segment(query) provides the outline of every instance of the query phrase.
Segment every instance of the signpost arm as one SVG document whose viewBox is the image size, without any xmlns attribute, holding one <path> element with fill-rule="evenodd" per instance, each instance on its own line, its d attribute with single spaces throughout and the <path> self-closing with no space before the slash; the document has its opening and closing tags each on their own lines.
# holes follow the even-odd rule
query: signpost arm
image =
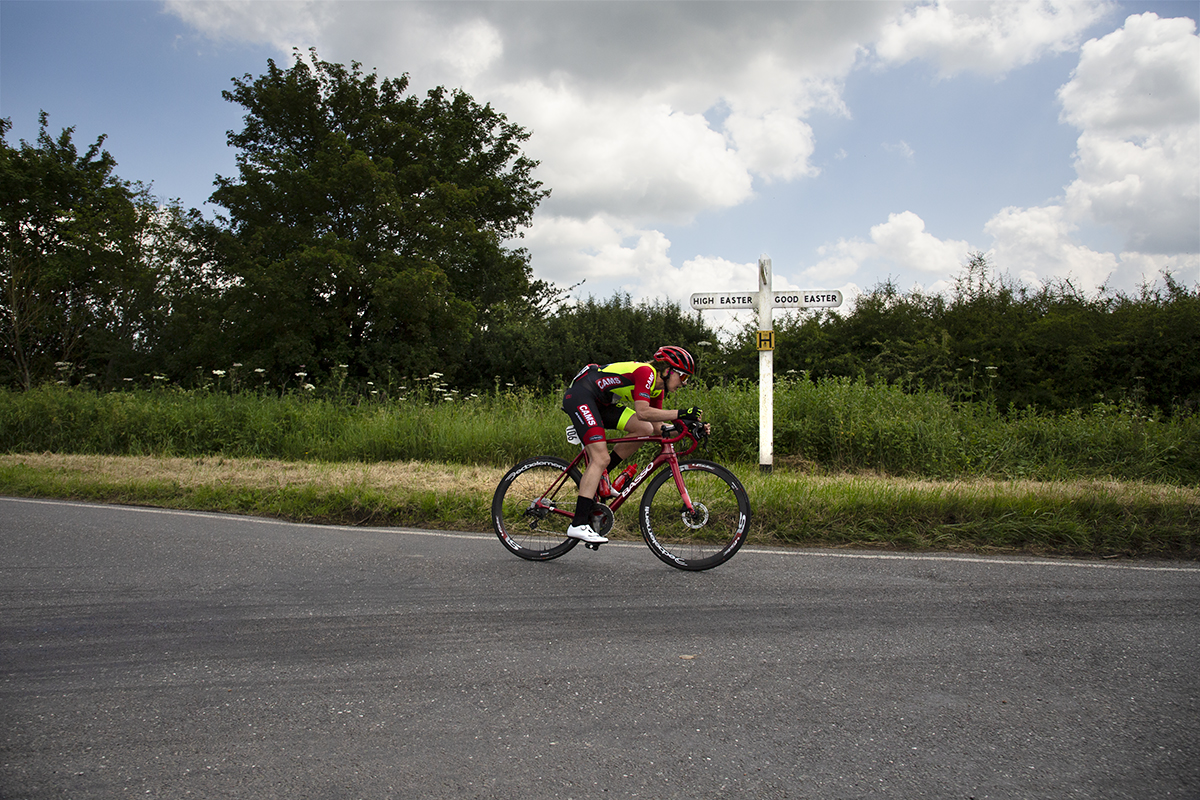
<svg viewBox="0 0 1200 800">
<path fill-rule="evenodd" d="M 760 471 L 771 472 L 773 467 L 773 348 L 759 348 L 759 457 Z M 772 288 L 772 272 L 771 259 L 765 256 L 759 256 L 759 288 L 757 302 L 759 332 L 773 332 L 772 311 L 773 307 Z"/>
</svg>

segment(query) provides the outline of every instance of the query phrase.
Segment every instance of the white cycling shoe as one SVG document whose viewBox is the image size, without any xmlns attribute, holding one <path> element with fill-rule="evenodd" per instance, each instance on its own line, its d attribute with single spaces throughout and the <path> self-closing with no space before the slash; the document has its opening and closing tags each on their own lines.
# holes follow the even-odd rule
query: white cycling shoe
<svg viewBox="0 0 1200 800">
<path fill-rule="evenodd" d="M 607 543 L 609 539 L 595 532 L 593 528 L 589 525 L 570 525 L 565 533 L 568 537 L 580 540 L 587 543 Z"/>
</svg>

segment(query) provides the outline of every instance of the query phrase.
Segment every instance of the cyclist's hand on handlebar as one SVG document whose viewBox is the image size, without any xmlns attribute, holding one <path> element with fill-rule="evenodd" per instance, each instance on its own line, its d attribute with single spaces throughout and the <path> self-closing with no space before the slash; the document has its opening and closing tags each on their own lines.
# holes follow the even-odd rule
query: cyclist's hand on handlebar
<svg viewBox="0 0 1200 800">
<path fill-rule="evenodd" d="M 680 409 L 678 418 L 683 421 L 690 422 L 698 422 L 702 417 L 702 411 L 699 407 L 693 406 L 686 409 Z"/>
<path fill-rule="evenodd" d="M 661 434 L 665 436 L 671 436 L 683 434 L 685 431 L 695 438 L 705 438 L 709 436 L 711 432 L 711 425 L 706 423 L 702 423 L 694 419 L 681 418 L 678 420 L 664 424 L 661 430 Z"/>
</svg>

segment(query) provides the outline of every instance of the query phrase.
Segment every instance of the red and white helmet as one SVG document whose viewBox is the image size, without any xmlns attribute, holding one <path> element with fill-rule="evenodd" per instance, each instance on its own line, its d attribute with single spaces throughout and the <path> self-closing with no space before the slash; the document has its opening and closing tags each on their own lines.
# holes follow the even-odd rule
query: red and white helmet
<svg viewBox="0 0 1200 800">
<path fill-rule="evenodd" d="M 683 373 L 690 375 L 695 374 L 696 362 L 692 355 L 686 350 L 680 347 L 668 345 L 659 348 L 653 356 L 654 361 L 663 362 Z"/>
</svg>

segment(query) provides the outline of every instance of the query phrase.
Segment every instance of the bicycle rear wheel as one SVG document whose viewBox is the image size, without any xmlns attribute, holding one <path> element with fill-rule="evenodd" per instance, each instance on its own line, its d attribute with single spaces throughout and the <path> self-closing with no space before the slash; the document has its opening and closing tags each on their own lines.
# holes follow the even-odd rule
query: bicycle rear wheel
<svg viewBox="0 0 1200 800">
<path fill-rule="evenodd" d="M 578 495 L 578 485 L 581 475 L 575 468 L 568 471 L 569 461 L 553 456 L 541 456 L 524 460 L 513 467 L 500 481 L 493 497 L 492 516 L 495 532 L 508 549 L 519 557 L 535 561 L 544 561 L 559 557 L 574 547 L 579 540 L 566 537 L 566 531 L 571 523 Z"/>
<path fill-rule="evenodd" d="M 670 566 L 683 570 L 698 571 L 718 566 L 732 557 L 744 542 L 749 529 L 751 514 L 749 498 L 744 488 L 730 471 L 712 462 L 696 460 L 680 463 L 680 471 L 694 510 L 688 512 L 676 487 L 671 470 L 665 470 L 655 477 L 646 489 L 641 502 L 639 521 L 645 541 L 655 555 Z"/>
</svg>

